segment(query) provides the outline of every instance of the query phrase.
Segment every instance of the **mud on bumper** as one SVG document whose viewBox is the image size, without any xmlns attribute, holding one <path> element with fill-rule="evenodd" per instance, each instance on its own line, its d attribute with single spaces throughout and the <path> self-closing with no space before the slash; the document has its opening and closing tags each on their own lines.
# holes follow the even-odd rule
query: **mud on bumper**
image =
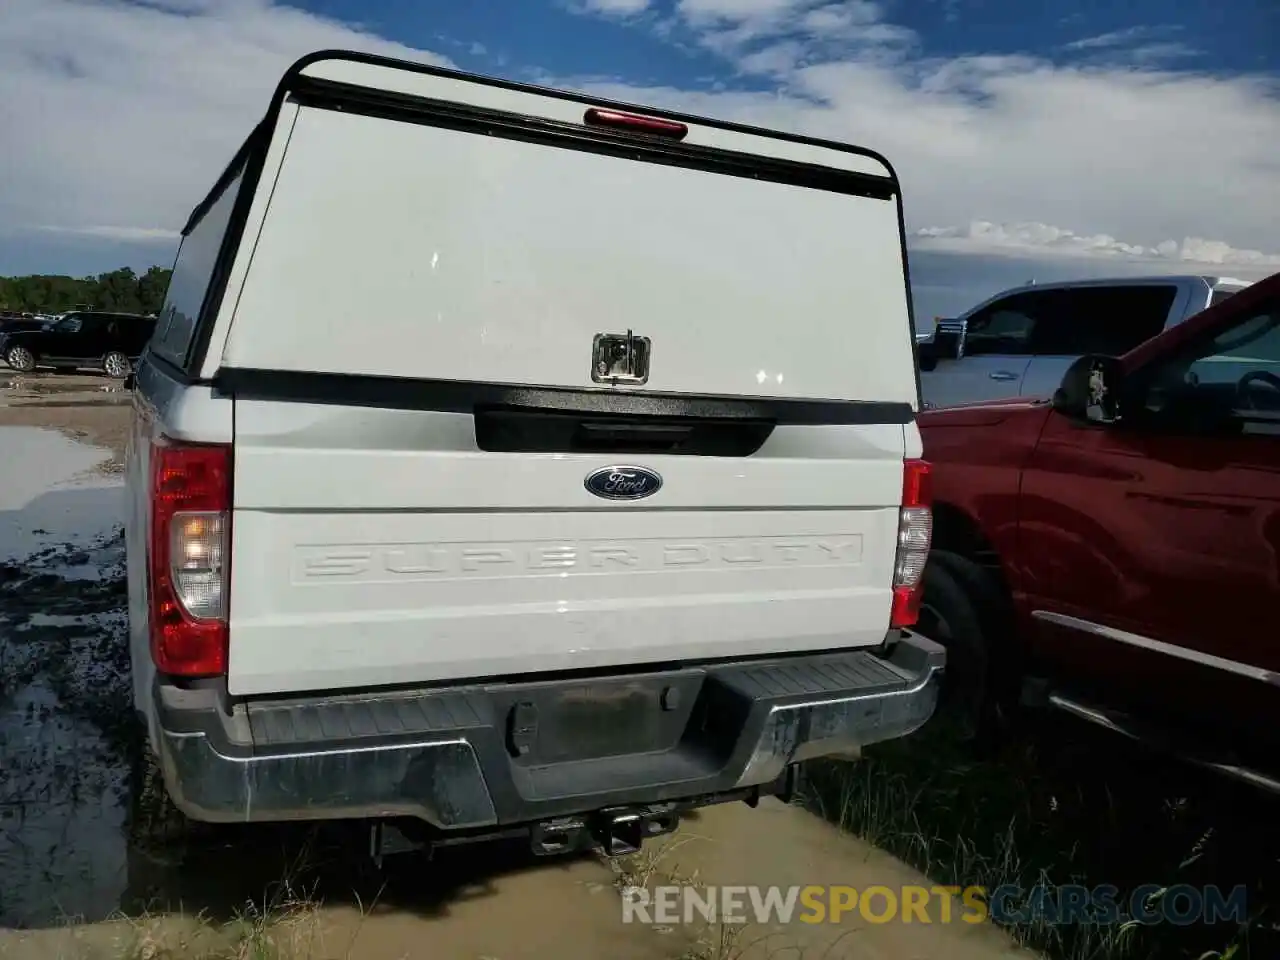
<svg viewBox="0 0 1280 960">
<path fill-rule="evenodd" d="M 910 734 L 928 721 L 935 708 L 945 657 L 941 646 L 905 632 L 886 655 L 858 651 L 610 676 L 257 702 L 227 708 L 220 691 L 155 685 L 155 740 L 166 785 L 177 806 L 196 820 L 223 822 L 412 816 L 442 830 L 463 830 L 542 821 L 621 806 L 696 800 L 778 783 L 788 765 Z"/>
</svg>

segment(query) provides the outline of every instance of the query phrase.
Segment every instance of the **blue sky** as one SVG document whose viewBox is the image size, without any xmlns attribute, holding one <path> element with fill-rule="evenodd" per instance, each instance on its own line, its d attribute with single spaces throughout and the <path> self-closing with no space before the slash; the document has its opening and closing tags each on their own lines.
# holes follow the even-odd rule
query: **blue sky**
<svg viewBox="0 0 1280 960">
<path fill-rule="evenodd" d="M 997 0 L 442 0 L 2 0 L 0 12 L 0 115 L 5 115 L 8 174 L 0 185 L 0 275 L 33 271 L 82 273 L 172 260 L 176 230 L 261 112 L 278 75 L 300 54 L 326 46 L 362 49 L 863 143 L 888 154 L 903 178 L 919 313 L 953 312 L 1005 285 L 1036 277 L 1201 271 L 1253 278 L 1280 270 L 1280 152 L 1280 5 L 1259 0 L 1230 5 L 1184 0 L 1097 0 L 1036 4 Z"/>
<path fill-rule="evenodd" d="M 630 17 L 608 13 L 640 8 L 640 3 L 577 2 L 516 4 L 502 0 L 420 4 L 394 0 L 310 0 L 299 5 L 328 16 L 362 24 L 380 34 L 416 46 L 442 49 L 466 69 L 511 75 L 546 70 L 569 75 L 621 77 L 638 84 L 695 87 L 731 82 L 768 90 L 767 79 L 731 76 L 722 59 L 699 45 L 697 31 L 678 26 L 670 33 L 656 29 L 672 21 L 677 3 L 656 1 Z M 1202 0 L 1078 0 L 1030 4 L 1016 0 L 913 0 L 882 5 L 894 23 L 917 34 L 922 56 L 947 58 L 970 54 L 1042 54 L 1063 63 L 1130 62 L 1157 59 L 1188 69 L 1280 72 L 1280 7 L 1262 2 L 1218 5 Z M 594 8 L 598 16 L 577 16 L 572 11 Z"/>
</svg>

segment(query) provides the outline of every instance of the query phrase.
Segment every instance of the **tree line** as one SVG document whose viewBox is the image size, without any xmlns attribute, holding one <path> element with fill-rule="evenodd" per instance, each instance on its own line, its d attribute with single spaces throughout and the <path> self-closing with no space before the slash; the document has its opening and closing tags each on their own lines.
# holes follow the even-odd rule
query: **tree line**
<svg viewBox="0 0 1280 960">
<path fill-rule="evenodd" d="M 61 275 L 33 275 L 18 277 L 0 277 L 0 311 L 28 313 L 55 314 L 74 309 L 93 309 L 106 311 L 147 314 L 158 314 L 162 306 L 172 270 L 154 265 L 141 275 L 126 267 L 94 276 L 79 278 Z"/>
</svg>

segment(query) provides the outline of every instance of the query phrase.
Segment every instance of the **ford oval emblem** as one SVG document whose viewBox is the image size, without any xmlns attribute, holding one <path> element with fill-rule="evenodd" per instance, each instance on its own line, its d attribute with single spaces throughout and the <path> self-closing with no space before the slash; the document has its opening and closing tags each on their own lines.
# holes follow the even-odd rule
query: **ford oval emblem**
<svg viewBox="0 0 1280 960">
<path fill-rule="evenodd" d="M 618 500 L 638 500 L 649 496 L 658 491 L 662 485 L 662 479 L 659 474 L 646 468 L 637 466 L 609 466 L 597 470 L 588 475 L 585 481 L 586 489 L 594 495 L 605 499 Z"/>
</svg>

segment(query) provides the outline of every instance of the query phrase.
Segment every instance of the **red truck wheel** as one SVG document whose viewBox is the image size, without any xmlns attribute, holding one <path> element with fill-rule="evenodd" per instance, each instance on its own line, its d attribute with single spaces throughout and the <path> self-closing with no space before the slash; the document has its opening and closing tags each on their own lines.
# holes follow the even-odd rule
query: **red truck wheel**
<svg viewBox="0 0 1280 960">
<path fill-rule="evenodd" d="M 947 662 L 937 716 L 963 740 L 977 739 L 985 727 L 990 705 L 988 701 L 989 644 L 980 610 L 982 598 L 977 589 L 983 572 L 962 557 L 942 551 L 933 551 L 922 580 L 924 587 L 918 631 L 947 648 Z"/>
</svg>

